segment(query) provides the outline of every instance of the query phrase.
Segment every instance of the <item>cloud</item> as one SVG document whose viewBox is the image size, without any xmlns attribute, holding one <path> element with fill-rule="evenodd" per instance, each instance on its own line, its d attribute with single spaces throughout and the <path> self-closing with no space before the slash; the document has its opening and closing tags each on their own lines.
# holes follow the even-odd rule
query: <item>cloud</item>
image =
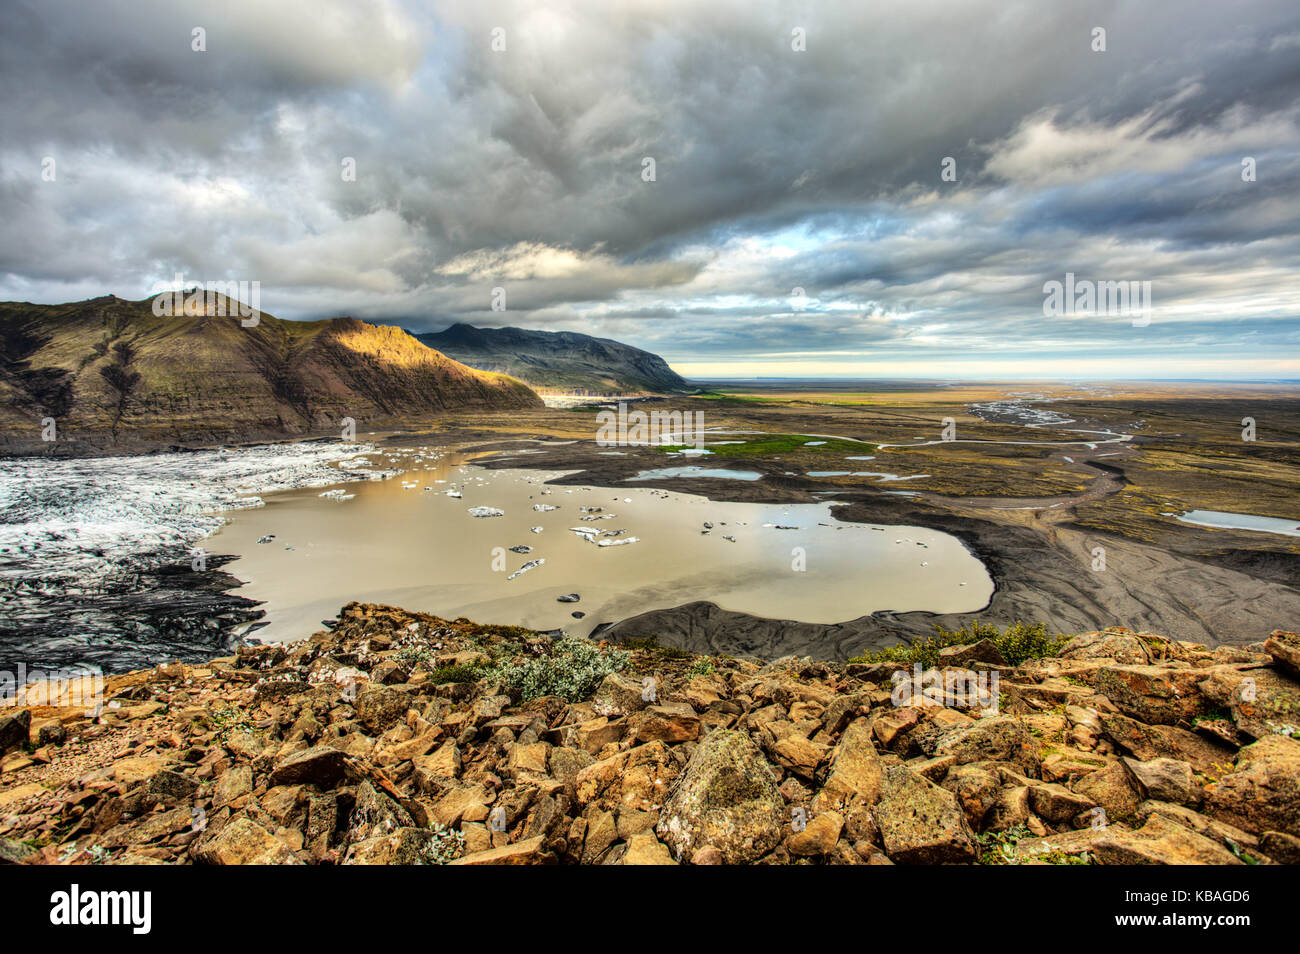
<svg viewBox="0 0 1300 954">
<path fill-rule="evenodd" d="M 199 280 L 258 279 L 266 311 L 299 319 L 348 313 L 429 330 L 458 320 L 582 331 L 652 347 L 683 366 L 828 369 L 879 368 L 1032 362 L 1048 353 L 1198 366 L 1206 348 L 1232 355 L 1246 374 L 1293 351 L 1300 325 L 1300 112 L 1300 78 L 1292 67 L 1300 17 L 1289 0 L 1261 0 L 1241 10 L 1163 0 L 1117 0 L 1098 9 L 1016 0 L 865 5 L 844 0 L 802 8 L 684 0 L 403 2 L 399 0 L 288 0 L 284 3 L 36 0 L 12 4 L 1 40 L 0 296 L 53 302 L 108 292 L 135 298 L 178 271 Z M 1102 280 L 1151 280 L 1154 328 L 1139 336 L 1125 319 L 1044 320 L 1041 286 L 1069 272 Z M 490 311 L 491 288 L 507 288 L 508 312 Z M 1106 27 L 1107 52 L 1091 50 L 1093 27 Z M 193 28 L 206 29 L 206 52 L 191 49 Z M 791 48 L 794 29 L 805 31 L 806 51 Z M 1255 181 L 1242 180 L 1245 157 L 1255 160 Z M 950 156 L 957 181 L 939 175 Z"/>
</svg>

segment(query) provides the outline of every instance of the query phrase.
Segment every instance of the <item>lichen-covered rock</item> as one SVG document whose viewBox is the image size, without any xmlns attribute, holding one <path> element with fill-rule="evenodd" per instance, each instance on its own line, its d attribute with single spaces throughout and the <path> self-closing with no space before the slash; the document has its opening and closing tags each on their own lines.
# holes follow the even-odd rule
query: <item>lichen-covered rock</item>
<svg viewBox="0 0 1300 954">
<path fill-rule="evenodd" d="M 444 836 L 437 831 L 412 827 L 401 827 L 385 834 L 380 834 L 354 843 L 348 848 L 343 861 L 344 865 L 420 865 L 433 863 Z"/>
<path fill-rule="evenodd" d="M 786 818 L 784 802 L 778 791 L 776 781 L 761 752 L 744 733 L 724 729 L 713 733 L 700 743 L 662 811 L 657 831 L 678 858 L 690 857 L 696 849 L 711 845 L 720 851 L 726 864 L 744 864 L 760 858 L 779 843 Z"/>
<path fill-rule="evenodd" d="M 1123 763 L 1132 777 L 1142 798 L 1178 804 L 1187 804 L 1194 801 L 1196 790 L 1192 768 L 1189 763 L 1174 759 L 1162 758 L 1146 761 L 1124 758 Z"/>
<path fill-rule="evenodd" d="M 1213 841 L 1182 826 L 1159 814 L 1152 814 L 1140 830 L 1130 831 L 1113 828 L 1107 829 L 1092 842 L 1091 849 L 1098 861 L 1103 864 L 1132 865 L 1192 865 L 1196 864 L 1237 865 L 1245 864 L 1228 850 Z"/>
<path fill-rule="evenodd" d="M 1002 790 L 998 775 L 978 765 L 952 765 L 942 782 L 942 787 L 953 794 L 966 817 L 969 824 L 974 831 L 983 830 L 985 818 L 998 802 Z"/>
<path fill-rule="evenodd" d="M 1292 678 L 1300 679 L 1300 634 L 1279 630 L 1275 630 L 1265 642 L 1264 650 L 1273 658 L 1275 666 L 1289 674 Z"/>
<path fill-rule="evenodd" d="M 31 712 L 26 709 L 20 709 L 15 712 L 7 713 L 0 709 L 0 756 L 11 750 L 28 742 L 31 719 Z"/>
<path fill-rule="evenodd" d="M 999 716 L 979 720 L 968 725 L 959 726 L 941 737 L 935 750 L 935 756 L 952 755 L 958 765 L 982 761 L 998 761 L 1014 763 L 1026 774 L 1034 778 L 1040 777 L 1042 756 L 1040 744 L 1021 721 L 1011 716 Z"/>
<path fill-rule="evenodd" d="M 308 783 L 327 787 L 344 777 L 347 757 L 343 752 L 327 746 L 318 746 L 289 754 L 278 762 L 271 776 L 270 786 Z"/>
<path fill-rule="evenodd" d="M 1124 714 L 1146 723 L 1171 725 L 1187 721 L 1210 710 L 1211 704 L 1199 690 L 1199 683 L 1206 678 L 1206 670 L 1194 668 L 1176 668 L 1158 665 L 1116 665 L 1099 667 L 1079 673 L 1077 677 L 1105 696 Z"/>
<path fill-rule="evenodd" d="M 1196 771 L 1206 773 L 1231 762 L 1235 751 L 1220 743 L 1177 726 L 1167 725 L 1149 725 L 1117 713 L 1103 713 L 1099 718 L 1102 730 L 1111 741 L 1138 760 L 1148 761 L 1160 758 L 1172 758 L 1190 763 Z"/>
<path fill-rule="evenodd" d="M 894 863 L 909 864 L 961 863 L 974 860 L 976 856 L 975 840 L 964 813 L 953 794 L 926 780 L 904 766 L 892 766 L 885 770 L 882 783 L 882 796 L 875 812 L 883 840 L 885 852 Z"/>
<path fill-rule="evenodd" d="M 1238 754 L 1235 770 L 1225 775 L 1217 782 L 1206 787 L 1205 813 L 1241 828 L 1254 831 L 1276 831 L 1300 837 L 1300 742 L 1283 736 L 1270 736 L 1243 748 Z"/>
<path fill-rule="evenodd" d="M 1082 660 L 1111 658 L 1122 664 L 1145 665 L 1152 661 L 1153 655 L 1147 642 L 1138 634 L 1123 628 L 1115 627 L 1103 630 L 1080 634 L 1073 637 L 1062 647 L 1058 654 L 1061 658 Z"/>
</svg>

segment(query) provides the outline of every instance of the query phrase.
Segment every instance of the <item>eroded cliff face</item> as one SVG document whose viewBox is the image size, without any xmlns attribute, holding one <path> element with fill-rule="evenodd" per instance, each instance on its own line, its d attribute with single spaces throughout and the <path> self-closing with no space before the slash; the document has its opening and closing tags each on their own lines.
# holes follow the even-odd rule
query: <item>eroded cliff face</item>
<svg viewBox="0 0 1300 954">
<path fill-rule="evenodd" d="M 541 399 L 525 384 L 508 376 L 475 370 L 430 349 L 400 329 L 344 318 L 310 322 L 286 322 L 263 313 L 249 326 L 235 302 L 218 296 L 196 313 L 156 316 L 150 299 L 134 302 L 109 297 L 61 305 L 0 303 L 0 451 L 53 453 L 174 442 L 238 441 L 339 432 L 348 417 L 365 430 L 407 423 L 455 410 L 539 407 Z"/>
</svg>

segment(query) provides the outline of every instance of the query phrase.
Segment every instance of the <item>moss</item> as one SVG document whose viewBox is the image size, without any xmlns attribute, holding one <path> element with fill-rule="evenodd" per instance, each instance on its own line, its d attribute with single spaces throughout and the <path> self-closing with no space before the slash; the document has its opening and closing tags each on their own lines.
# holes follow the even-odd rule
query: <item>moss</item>
<svg viewBox="0 0 1300 954">
<path fill-rule="evenodd" d="M 809 435 L 763 435 L 737 444 L 722 444 L 711 447 L 711 456 L 725 458 L 760 458 L 778 454 L 793 454 L 798 453 L 823 454 L 828 452 L 838 455 L 878 451 L 878 445 L 868 442 L 834 438 L 820 438 Z M 665 453 L 678 452 L 690 445 L 666 445 L 656 448 Z M 819 441 L 816 445 L 809 446 L 808 441 Z"/>
</svg>

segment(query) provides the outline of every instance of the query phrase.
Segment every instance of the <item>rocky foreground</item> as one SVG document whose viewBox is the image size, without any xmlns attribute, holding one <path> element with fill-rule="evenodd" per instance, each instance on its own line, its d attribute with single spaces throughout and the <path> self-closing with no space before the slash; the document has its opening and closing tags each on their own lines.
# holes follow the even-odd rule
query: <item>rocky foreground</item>
<svg viewBox="0 0 1300 954">
<path fill-rule="evenodd" d="M 644 643 L 632 648 L 588 643 L 355 603 L 344 608 L 335 627 L 291 646 L 250 647 L 200 666 L 176 663 L 107 679 L 102 715 L 71 708 L 0 709 L 0 861 L 29 864 L 597 864 L 898 863 L 1291 864 L 1300 860 L 1300 636 L 1279 631 L 1264 644 L 1214 649 L 1117 628 L 1075 636 L 1053 657 L 1009 667 L 989 641 L 943 649 L 937 669 L 997 686 L 983 697 L 940 694 L 905 663 L 827 665 L 789 658 L 768 663 L 694 656 Z"/>
</svg>

